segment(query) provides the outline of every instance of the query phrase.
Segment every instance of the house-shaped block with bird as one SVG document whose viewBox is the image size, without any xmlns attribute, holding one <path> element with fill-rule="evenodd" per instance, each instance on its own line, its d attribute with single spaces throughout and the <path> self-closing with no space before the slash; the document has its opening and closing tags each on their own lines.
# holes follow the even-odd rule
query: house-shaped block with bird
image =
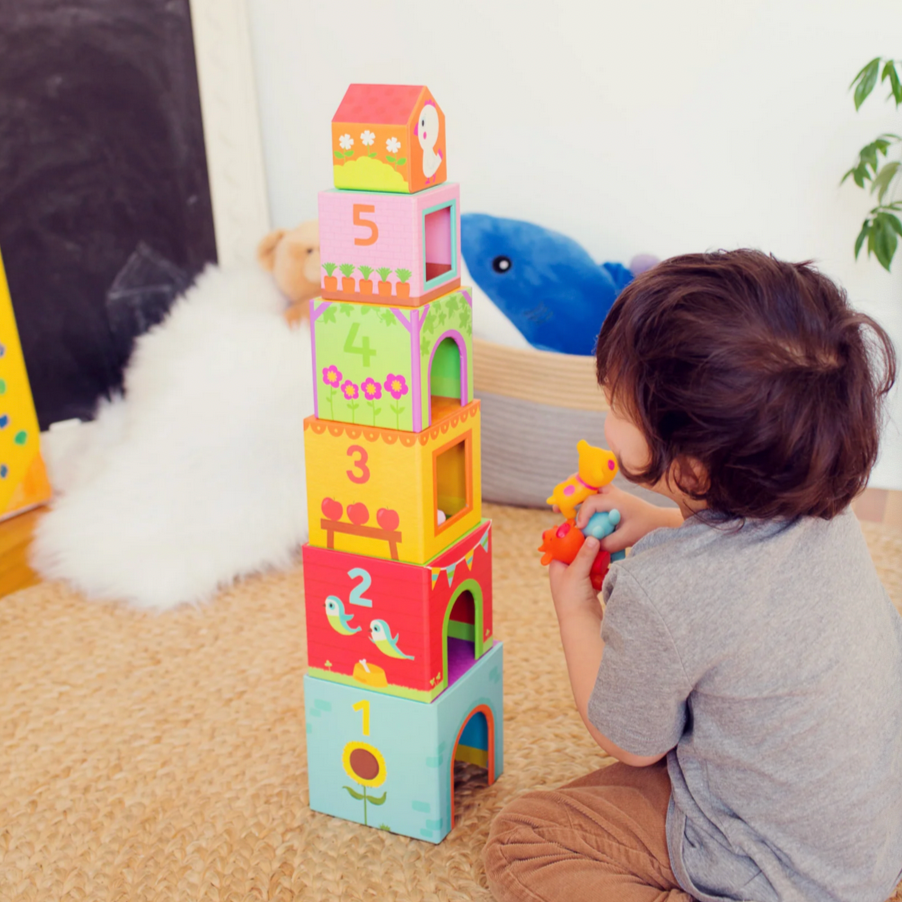
<svg viewBox="0 0 902 902">
<path fill-rule="evenodd" d="M 460 250 L 459 185 L 450 182 L 412 196 L 352 191 L 328 190 L 319 194 L 319 229 L 322 266 L 322 298 L 382 303 L 398 307 L 415 307 L 460 286 Z"/>
<path fill-rule="evenodd" d="M 481 522 L 480 401 L 475 401 L 450 413 L 418 433 L 356 425 L 307 417 L 304 436 L 308 506 L 309 541 L 312 546 L 350 552 L 370 557 L 423 565 L 471 531 Z"/>
<path fill-rule="evenodd" d="M 428 705 L 370 690 L 305 675 L 304 686 L 310 807 L 316 811 L 437 844 L 450 832 L 454 822 L 454 764 L 457 759 L 487 768 L 490 785 L 503 771 L 502 674 L 502 645 L 498 642 L 446 691 Z"/>
<path fill-rule="evenodd" d="M 40 450 L 40 432 L 11 300 L 2 262 L 0 258 L 0 520 L 49 501 L 52 491 Z"/>
<path fill-rule="evenodd" d="M 447 171 L 444 114 L 426 86 L 353 84 L 348 88 L 332 120 L 332 140 L 334 183 L 336 188 L 410 194 L 445 181 Z"/>
<path fill-rule="evenodd" d="M 492 600 L 491 523 L 484 520 L 474 531 L 422 567 L 305 545 L 303 554 L 309 672 L 315 676 L 427 703 L 459 679 L 492 645 Z"/>
<path fill-rule="evenodd" d="M 444 295 L 421 308 L 403 310 L 398 308 L 314 299 L 311 303 L 310 319 L 315 391 L 315 412 L 318 417 L 355 424 L 418 432 L 473 400 L 472 297 L 466 289 Z"/>
</svg>

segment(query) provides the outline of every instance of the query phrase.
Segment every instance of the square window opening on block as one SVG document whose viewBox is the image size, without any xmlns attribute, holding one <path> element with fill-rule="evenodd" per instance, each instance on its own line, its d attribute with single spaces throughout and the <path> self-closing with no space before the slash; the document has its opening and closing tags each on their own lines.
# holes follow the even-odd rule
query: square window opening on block
<svg viewBox="0 0 902 902">
<path fill-rule="evenodd" d="M 428 288 L 429 283 L 455 276 L 457 269 L 456 261 L 457 253 L 456 241 L 457 229 L 455 204 L 453 202 L 426 212 L 424 216 L 424 280 Z"/>
<path fill-rule="evenodd" d="M 473 502 L 472 481 L 472 456 L 471 443 L 472 433 L 468 431 L 450 443 L 434 451 L 433 466 L 435 511 L 434 512 L 436 533 L 440 532 L 471 511 Z"/>
</svg>

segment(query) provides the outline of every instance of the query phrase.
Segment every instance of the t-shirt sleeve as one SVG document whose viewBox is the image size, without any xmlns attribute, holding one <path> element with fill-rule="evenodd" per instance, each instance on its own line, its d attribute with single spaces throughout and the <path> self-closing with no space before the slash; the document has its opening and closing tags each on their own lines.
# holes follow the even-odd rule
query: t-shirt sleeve
<svg viewBox="0 0 902 902">
<path fill-rule="evenodd" d="M 588 718 L 596 728 L 620 747 L 634 755 L 649 756 L 661 754 L 675 747 L 683 732 L 687 717 L 687 701 L 691 688 L 670 632 L 657 609 L 635 578 L 625 568 L 614 568 L 604 583 L 605 612 L 602 625 L 602 635 L 605 646 L 595 685 L 588 704 Z"/>
</svg>

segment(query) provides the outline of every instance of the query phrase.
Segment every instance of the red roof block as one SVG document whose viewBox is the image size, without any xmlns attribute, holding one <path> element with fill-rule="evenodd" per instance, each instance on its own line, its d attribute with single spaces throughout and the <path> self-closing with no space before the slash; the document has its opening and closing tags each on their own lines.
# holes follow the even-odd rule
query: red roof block
<svg viewBox="0 0 902 902">
<path fill-rule="evenodd" d="M 363 122 L 375 124 L 406 125 L 414 112 L 415 105 L 425 86 L 351 84 L 348 88 L 340 105 L 332 119 L 333 123 L 352 123 Z"/>
</svg>

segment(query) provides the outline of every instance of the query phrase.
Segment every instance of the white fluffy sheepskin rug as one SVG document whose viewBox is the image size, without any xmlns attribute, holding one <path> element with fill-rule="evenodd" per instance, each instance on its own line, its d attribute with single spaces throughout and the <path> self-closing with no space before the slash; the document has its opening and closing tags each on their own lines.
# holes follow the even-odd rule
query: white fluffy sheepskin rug
<svg viewBox="0 0 902 902">
<path fill-rule="evenodd" d="M 101 404 L 96 421 L 78 427 L 51 465 L 59 497 L 39 525 L 32 552 L 32 565 L 46 578 L 64 580 L 92 599 L 122 600 L 142 608 L 160 610 L 205 600 L 237 577 L 272 567 L 287 566 L 308 535 L 302 422 L 313 410 L 310 335 L 306 321 L 291 329 L 282 318 L 287 303 L 269 274 L 252 268 L 222 270 L 211 266 L 175 305 L 165 321 L 138 340 L 125 376 L 125 397 Z"/>
</svg>

